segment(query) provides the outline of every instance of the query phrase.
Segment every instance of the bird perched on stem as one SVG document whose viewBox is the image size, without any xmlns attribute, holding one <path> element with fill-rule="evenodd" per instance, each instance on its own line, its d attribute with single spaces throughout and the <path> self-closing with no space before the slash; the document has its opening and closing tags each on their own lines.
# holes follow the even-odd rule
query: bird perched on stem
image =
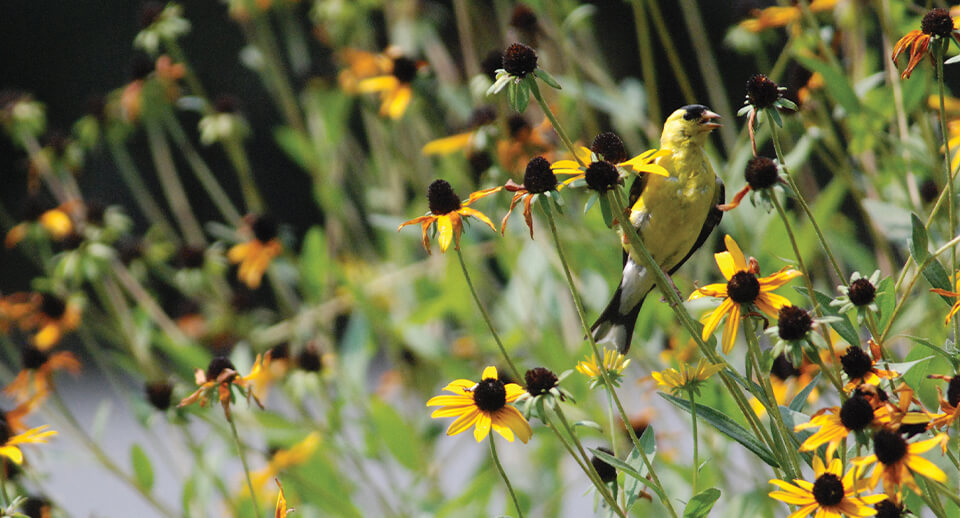
<svg viewBox="0 0 960 518">
<path fill-rule="evenodd" d="M 673 112 L 666 120 L 661 137 L 661 148 L 672 153 L 658 159 L 657 164 L 669 171 L 669 176 L 641 175 L 634 180 L 629 193 L 630 221 L 656 262 L 669 274 L 674 273 L 707 239 L 722 217 L 722 213 L 716 206 L 725 202 L 724 186 L 711 167 L 703 148 L 710 132 L 720 126 L 716 121 L 720 116 L 701 105 L 687 105 Z M 622 353 L 628 352 L 638 314 L 645 297 L 655 285 L 654 275 L 638 262 L 626 236 L 621 236 L 624 248 L 622 277 L 612 299 L 592 327 L 593 336 L 598 343 L 611 343 Z"/>
</svg>

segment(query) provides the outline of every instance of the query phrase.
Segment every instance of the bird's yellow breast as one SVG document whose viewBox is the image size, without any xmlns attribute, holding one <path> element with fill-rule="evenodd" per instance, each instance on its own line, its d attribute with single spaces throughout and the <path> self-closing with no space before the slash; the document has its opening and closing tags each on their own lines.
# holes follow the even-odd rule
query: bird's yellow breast
<svg viewBox="0 0 960 518">
<path fill-rule="evenodd" d="M 716 186 L 715 175 L 703 152 L 699 148 L 687 149 L 682 148 L 657 162 L 671 173 L 669 177 L 651 175 L 647 180 L 647 185 L 632 208 L 631 221 L 656 261 L 666 270 L 675 266 L 694 245 L 713 203 Z"/>
</svg>

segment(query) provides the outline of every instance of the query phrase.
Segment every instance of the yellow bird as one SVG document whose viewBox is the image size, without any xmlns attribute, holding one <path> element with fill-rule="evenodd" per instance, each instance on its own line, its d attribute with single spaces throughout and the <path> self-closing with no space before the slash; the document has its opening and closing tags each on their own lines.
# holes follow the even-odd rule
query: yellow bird
<svg viewBox="0 0 960 518">
<path fill-rule="evenodd" d="M 657 163 L 670 172 L 669 177 L 654 175 L 639 175 L 630 188 L 630 221 L 655 260 L 663 270 L 672 274 L 705 242 L 722 217 L 722 213 L 716 206 L 725 202 L 724 185 L 714 172 L 703 149 L 709 133 L 721 125 L 714 121 L 720 116 L 702 105 L 687 105 L 673 112 L 666 120 L 661 137 L 661 149 L 670 150 L 671 154 L 658 159 Z M 655 287 L 654 275 L 638 263 L 624 238 L 624 267 L 619 285 L 608 305 L 591 328 L 596 342 L 613 344 L 621 353 L 628 352 L 638 314 L 645 296 Z"/>
</svg>

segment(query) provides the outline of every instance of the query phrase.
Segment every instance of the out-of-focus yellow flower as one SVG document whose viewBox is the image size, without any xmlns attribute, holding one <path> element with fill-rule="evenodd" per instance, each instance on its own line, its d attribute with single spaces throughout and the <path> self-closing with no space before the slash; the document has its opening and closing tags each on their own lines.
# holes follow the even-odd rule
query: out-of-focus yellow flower
<svg viewBox="0 0 960 518">
<path fill-rule="evenodd" d="M 275 477 L 282 471 L 294 466 L 300 465 L 306 463 L 313 455 L 316 451 L 320 443 L 321 438 L 319 433 L 315 431 L 307 435 L 304 439 L 285 450 L 279 450 L 274 453 L 266 466 L 260 470 L 251 473 L 251 480 L 254 488 L 260 488 L 267 484 L 270 479 Z"/>
<path fill-rule="evenodd" d="M 405 112 L 412 98 L 411 84 L 416 77 L 420 69 L 426 66 L 425 62 L 411 59 L 403 55 L 397 47 L 390 47 L 382 54 L 375 54 L 350 48 L 343 52 L 342 56 L 349 66 L 339 74 L 339 81 L 342 89 L 348 93 L 379 93 L 381 97 L 380 115 L 399 120 Z"/>
<path fill-rule="evenodd" d="M 54 372 L 60 370 L 66 370 L 76 375 L 80 370 L 81 364 L 71 352 L 64 351 L 48 354 L 34 346 L 25 346 L 22 351 L 22 368 L 12 382 L 4 389 L 2 393 L 12 396 L 19 402 L 26 402 L 34 399 L 41 400 L 47 396 L 53 383 L 52 377 Z"/>
<path fill-rule="evenodd" d="M 752 11 L 752 18 L 741 21 L 739 26 L 751 32 L 760 32 L 772 28 L 784 27 L 800 20 L 803 14 L 800 6 L 773 6 L 758 10 Z M 810 12 L 817 13 L 831 10 L 838 4 L 837 0 L 814 0 L 809 3 Z"/>
<path fill-rule="evenodd" d="M 710 377 L 720 371 L 725 367 L 721 364 L 715 364 L 707 363 L 702 357 L 695 367 L 691 367 L 688 363 L 680 363 L 680 369 L 669 368 L 658 372 L 652 372 L 652 376 L 661 387 L 669 389 L 674 392 L 683 391 L 693 391 L 698 394 L 701 385 Z"/>
<path fill-rule="evenodd" d="M 19 446 L 23 444 L 37 444 L 46 443 L 48 438 L 57 434 L 57 432 L 52 430 L 48 430 L 49 425 L 45 425 L 31 429 L 15 436 L 5 422 L 0 425 L 0 456 L 5 457 L 18 465 L 22 464 L 23 460 L 23 454 Z"/>
<path fill-rule="evenodd" d="M 239 280 L 252 289 L 256 289 L 260 286 L 263 276 L 273 259 L 282 253 L 283 247 L 277 235 L 278 231 L 277 223 L 272 217 L 265 215 L 256 215 L 247 217 L 250 238 L 245 242 L 234 245 L 227 253 L 227 257 L 230 262 L 240 264 L 237 275 Z"/>
</svg>

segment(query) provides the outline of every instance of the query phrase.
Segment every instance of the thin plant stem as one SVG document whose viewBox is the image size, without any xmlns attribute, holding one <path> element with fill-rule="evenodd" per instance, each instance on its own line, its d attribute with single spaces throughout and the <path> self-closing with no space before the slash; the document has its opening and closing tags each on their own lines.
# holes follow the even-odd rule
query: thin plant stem
<svg viewBox="0 0 960 518">
<path fill-rule="evenodd" d="M 646 0 L 646 12 L 650 15 L 653 27 L 657 30 L 658 37 L 665 52 L 671 67 L 672 71 L 686 102 L 693 103 L 696 101 L 696 95 L 686 70 L 686 65 L 680 57 L 673 40 L 674 35 L 670 34 L 668 29 L 669 25 L 664 20 L 658 4 L 658 0 Z M 640 0 L 633 0 L 636 2 Z"/>
<path fill-rule="evenodd" d="M 144 124 L 149 146 L 161 187 L 173 213 L 187 241 L 192 244 L 205 244 L 204 235 L 200 224 L 191 210 L 190 203 L 183 185 L 177 175 L 169 145 L 157 122 L 148 117 L 144 117 Z"/>
<path fill-rule="evenodd" d="M 228 413 L 226 413 L 226 418 L 230 426 L 231 431 L 237 447 L 238 456 L 239 456 L 243 467 L 247 485 L 250 493 L 252 502 L 258 516 L 262 511 L 257 499 L 252 480 L 249 467 L 246 458 L 243 445 L 239 437 L 235 423 L 232 416 Z"/>
<path fill-rule="evenodd" d="M 601 491 L 610 495 L 608 502 L 613 502 L 612 508 L 618 511 L 621 516 L 626 516 L 626 511 L 619 508 L 616 504 L 616 499 L 610 491 L 610 488 L 604 483 L 596 469 L 590 461 L 590 457 L 577 436 L 560 407 L 553 409 L 560 421 L 560 424 L 570 437 L 580 454 L 590 474 L 591 479 L 595 479 L 593 484 L 600 488 L 604 488 Z"/>
<path fill-rule="evenodd" d="M 501 353 L 508 365 L 515 379 L 522 380 L 523 378 L 522 374 L 515 365 L 511 359 L 504 346 L 498 332 L 497 332 L 490 316 L 479 298 L 474 286 L 463 258 L 462 252 L 458 246 L 455 247 L 462 271 L 472 296 L 484 319 Z"/>
<path fill-rule="evenodd" d="M 548 119 L 563 144 L 574 157 L 577 162 L 584 166 L 586 165 L 582 161 L 577 154 L 576 149 L 552 110 L 545 101 L 540 90 L 537 81 L 530 81 L 531 88 L 531 92 L 544 114 Z"/>
<path fill-rule="evenodd" d="M 492 435 L 489 439 L 490 449 L 492 458 L 500 475 L 506 486 L 514 504 L 519 518 L 523 518 L 523 514 L 517 496 L 507 475 L 502 466 L 498 456 L 495 444 L 495 439 Z"/>
<path fill-rule="evenodd" d="M 648 120 L 653 121 L 661 121 L 661 116 L 656 76 L 656 71 L 648 20 L 642 0 L 635 0 L 631 2 L 639 49 L 639 58 L 647 100 Z"/>
<path fill-rule="evenodd" d="M 693 442 L 693 461 L 692 484 L 692 495 L 697 495 L 697 488 L 699 465 L 698 442 L 697 416 L 696 413 L 695 390 L 691 389 L 688 390 L 691 408 L 691 418 Z"/>
<path fill-rule="evenodd" d="M 179 241 L 179 238 L 160 207 L 143 182 L 140 174 L 135 165 L 133 160 L 125 146 L 117 139 L 108 137 L 105 140 L 122 179 L 133 196 L 137 206 L 150 223 L 157 226 L 163 233 L 175 242 Z"/>
<path fill-rule="evenodd" d="M 943 74 L 943 62 L 950 39 L 942 38 L 933 44 L 933 55 L 936 67 L 939 101 L 939 120 L 941 128 L 941 136 L 944 152 L 945 179 L 948 195 L 947 208 L 948 214 L 949 236 L 956 236 L 956 229 L 957 223 L 954 205 L 955 201 L 954 182 L 951 176 L 951 156 L 945 106 L 945 88 Z M 957 273 L 957 254 L 956 247 L 951 247 L 951 274 Z M 953 319 L 954 342 L 960 339 L 960 319 Z"/>
<path fill-rule="evenodd" d="M 615 456 L 619 456 L 619 449 L 617 445 L 618 441 L 616 439 L 616 429 L 614 415 L 614 404 L 608 391 L 608 413 L 609 431 L 611 446 Z"/>
<path fill-rule="evenodd" d="M 807 216 L 832 266 L 843 283 L 847 285 L 847 280 L 840 267 L 816 220 L 812 211 L 803 196 L 798 186 L 786 167 L 785 156 L 782 151 L 776 122 L 771 114 L 768 111 L 765 115 L 770 128 L 772 140 L 777 158 L 782 168 L 799 205 Z"/>
<path fill-rule="evenodd" d="M 629 419 L 616 393 L 606 366 L 603 361 L 603 357 L 595 340 L 589 325 L 586 320 L 581 298 L 575 286 L 557 231 L 552 211 L 543 209 L 546 215 L 565 276 L 570 291 L 579 317 L 590 345 L 605 387 L 610 394 L 610 398 L 616 406 L 623 423 L 629 423 Z M 655 485 L 663 492 L 662 486 L 647 455 L 635 434 L 629 433 L 631 441 L 641 457 Z M 672 516 L 677 517 L 676 513 L 668 497 L 661 500 Z"/>
<path fill-rule="evenodd" d="M 567 439 L 554 424 L 548 413 L 544 412 L 546 420 L 547 427 L 556 435 L 560 442 L 580 468 L 587 476 L 600 493 L 600 495 L 607 503 L 619 516 L 626 517 L 626 515 L 617 503 L 606 484 L 604 484 L 590 460 L 583 451 L 583 447 L 576 435 L 572 435 L 570 440 L 576 442 L 577 448 L 582 452 L 583 458 L 581 458 L 581 454 L 577 453 Z M 558 414 L 563 411 L 557 407 L 556 411 Z M 572 434 L 572 430 L 567 430 L 567 434 Z"/>
</svg>

